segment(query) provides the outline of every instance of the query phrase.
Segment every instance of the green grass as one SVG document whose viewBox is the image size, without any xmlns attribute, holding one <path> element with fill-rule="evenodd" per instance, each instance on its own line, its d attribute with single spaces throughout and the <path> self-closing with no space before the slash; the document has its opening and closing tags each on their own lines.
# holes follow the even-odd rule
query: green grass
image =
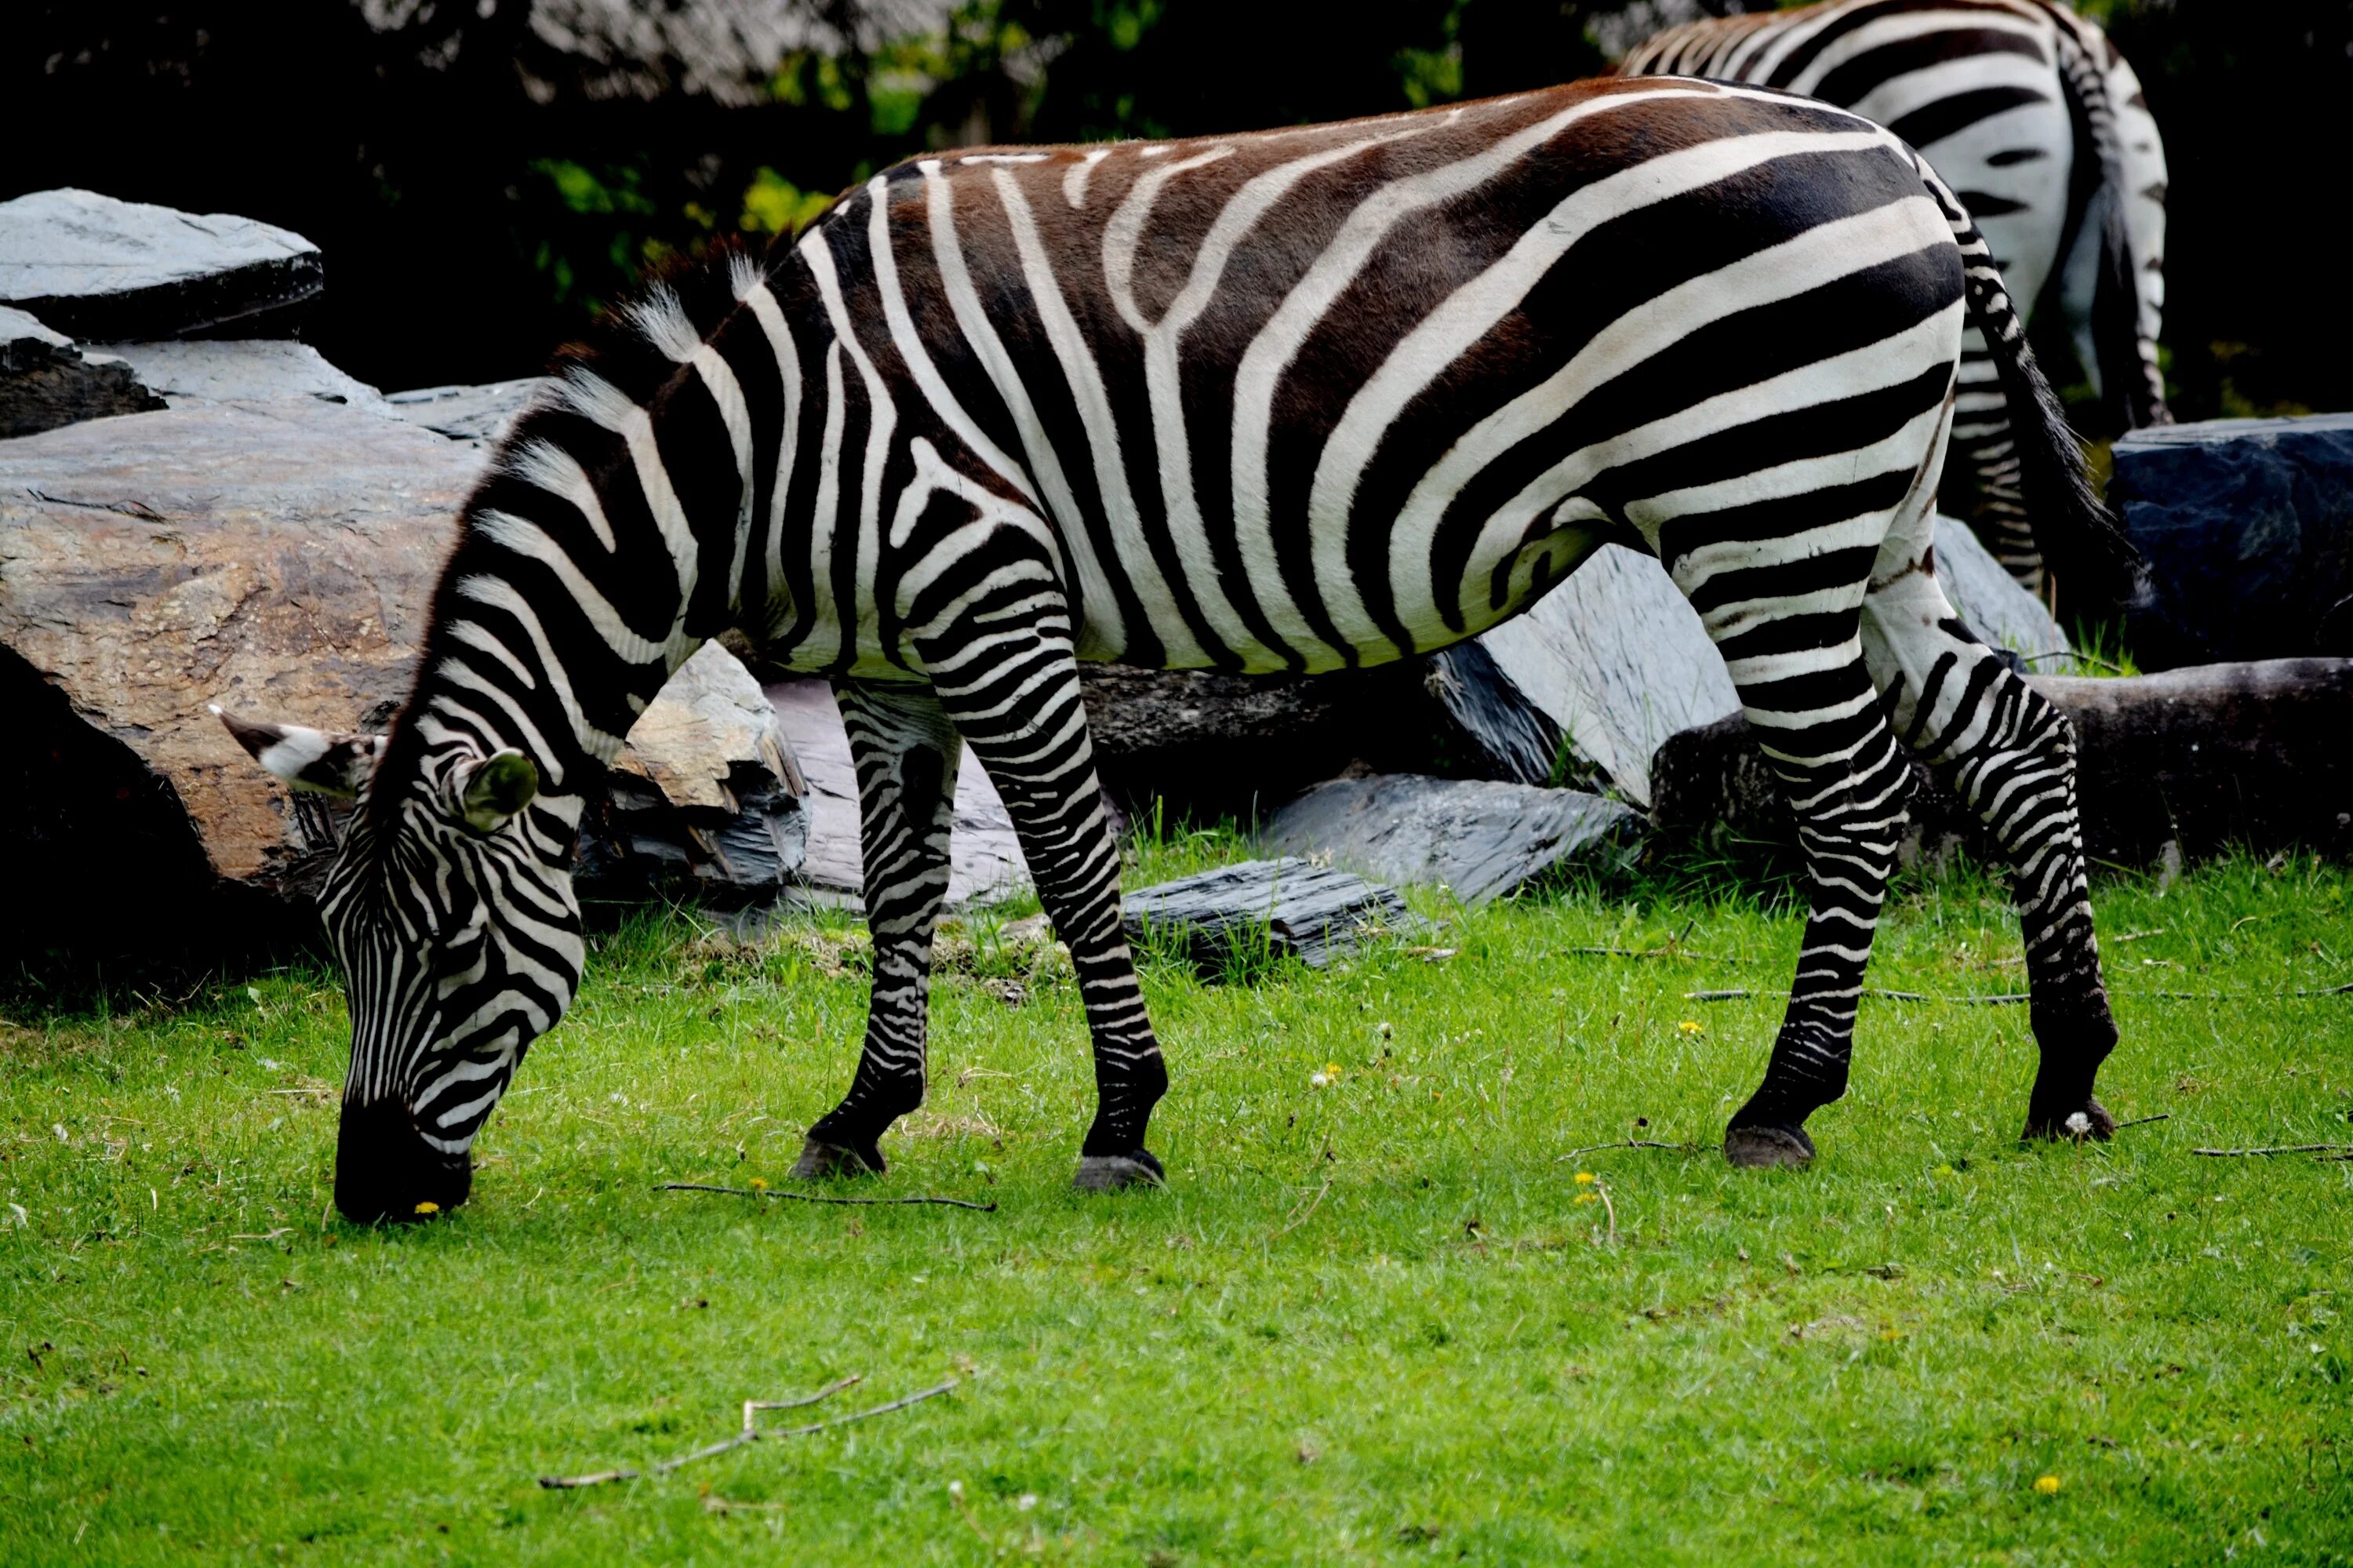
<svg viewBox="0 0 2353 1568">
<path fill-rule="evenodd" d="M 0 1048 L 0 1563 L 2061 1563 L 2353 1561 L 2353 1163 L 2196 1158 L 2194 1146 L 2353 1141 L 2353 1001 L 2283 995 L 2353 978 L 2353 874 L 2242 861 L 2097 892 L 2125 1039 L 2103 1082 L 2119 1118 L 2165 1115 L 2100 1149 L 2015 1144 L 2033 1057 L 2023 1008 L 1866 1003 L 1852 1093 L 1812 1121 L 1823 1155 L 1810 1172 L 1735 1173 L 1709 1150 L 1568 1150 L 1632 1136 L 1708 1146 L 1762 1068 L 1778 1004 L 1686 1002 L 1689 989 L 1785 986 L 1799 920 L 1699 874 L 1584 885 L 1470 915 L 1434 904 L 1442 962 L 1390 944 L 1322 975 L 1283 961 L 1220 985 L 1155 959 L 1146 981 L 1176 1084 L 1154 1129 L 1171 1187 L 1088 1201 L 1065 1190 L 1092 1097 L 1080 1007 L 1066 971 L 976 918 L 935 993 L 933 1100 L 892 1139 L 886 1192 L 993 1198 L 997 1211 L 832 1207 L 655 1192 L 661 1180 L 783 1181 L 805 1126 L 846 1084 L 865 997 L 852 922 L 813 919 L 751 949 L 679 916 L 604 938 L 575 1015 L 535 1053 L 482 1141 L 475 1202 L 434 1225 L 363 1232 L 327 1217 L 333 1106 L 345 1046 L 339 989 L 315 969 L 210 985 L 191 998 L 39 1017 L 21 1004 Z M 1952 995 L 2016 988 L 2016 928 L 1995 885 L 1965 870 L 1892 905 L 1874 983 Z M 659 1480 L 557 1494 L 535 1477 L 660 1459 L 727 1435 L 745 1397 L 787 1397 L 856 1372 L 849 1409 L 960 1377 L 954 1394 L 834 1433 L 744 1448 Z M 1153 847 L 1133 881 L 1234 854 L 1214 833 Z M 1689 927 L 1686 948 L 1722 961 L 1574 956 L 1578 944 L 1649 948 Z"/>
</svg>

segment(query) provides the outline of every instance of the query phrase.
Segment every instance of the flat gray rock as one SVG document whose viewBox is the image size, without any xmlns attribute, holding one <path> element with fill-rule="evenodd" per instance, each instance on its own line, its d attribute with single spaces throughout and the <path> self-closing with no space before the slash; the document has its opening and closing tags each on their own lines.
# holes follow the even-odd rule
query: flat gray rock
<svg viewBox="0 0 2353 1568">
<path fill-rule="evenodd" d="M 807 786 L 808 836 L 800 879 L 812 889 L 849 900 L 862 898 L 863 867 L 858 789 L 847 736 L 828 683 L 822 680 L 802 679 L 771 684 L 765 689 Z M 1002 900 L 1029 886 L 1029 876 L 1008 814 L 986 770 L 967 749 L 957 779 L 947 904 L 952 907 Z"/>
<path fill-rule="evenodd" d="M 1637 844 L 1644 825 L 1641 814 L 1620 802 L 1578 791 L 1491 781 L 1445 779 L 1415 775 L 1383 775 L 1326 782 L 1282 809 L 1267 822 L 1261 837 L 1269 850 L 1317 857 L 1388 883 L 1444 886 L 1467 904 L 1481 905 L 1549 870 L 1581 860 L 1617 858 Z"/>
<path fill-rule="evenodd" d="M 297 233 L 234 215 L 194 215 L 68 187 L 33 193 L 0 204 L 0 302 L 27 311 L 58 331 L 86 342 L 132 342 L 216 333 L 235 323 L 243 335 L 274 335 L 290 329 L 298 307 L 323 289 L 323 266 L 317 248 Z"/>
<path fill-rule="evenodd" d="M 448 438 L 486 447 L 501 440 L 511 424 L 552 381 L 549 377 L 527 377 L 494 383 L 419 388 L 388 394 L 385 401 L 395 415 Z"/>
<path fill-rule="evenodd" d="M 226 340 L 169 340 L 108 344 L 108 351 L 126 361 L 148 387 L 175 408 L 193 404 L 306 397 L 381 415 L 391 412 L 378 390 L 340 370 L 308 344 L 286 339 L 229 339 Z"/>
<path fill-rule="evenodd" d="M 1243 862 L 1122 895 L 1124 923 L 1132 941 L 1173 940 L 1181 944 L 1196 965 L 1214 973 L 1233 952 L 1261 938 L 1314 968 L 1323 968 L 1377 931 L 1413 931 L 1423 926 L 1394 889 L 1300 857 Z"/>
<path fill-rule="evenodd" d="M 165 403 L 144 386 L 132 367 L 115 355 L 86 352 L 71 339 L 21 311 L 0 305 L 0 439 L 30 436 L 84 420 L 160 409 Z"/>
</svg>

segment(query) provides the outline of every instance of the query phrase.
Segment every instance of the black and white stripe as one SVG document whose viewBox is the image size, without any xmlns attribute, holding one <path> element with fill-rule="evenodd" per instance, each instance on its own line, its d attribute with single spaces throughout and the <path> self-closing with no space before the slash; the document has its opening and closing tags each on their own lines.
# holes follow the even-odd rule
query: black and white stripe
<svg viewBox="0 0 2353 1568">
<path fill-rule="evenodd" d="M 1804 1157 L 1804 1117 L 1843 1087 L 1854 1008 L 1903 810 L 1902 744 L 1932 759 L 2021 855 L 2044 1065 L 2037 1126 L 2100 1122 L 2090 1075 L 2112 1040 L 2084 895 L 2063 722 L 1956 621 L 1927 566 L 1964 320 L 1978 323 L 2015 408 L 2028 493 L 2079 530 L 2105 525 L 1976 228 L 1900 140 L 1847 111 L 1756 89 L 1663 79 L 1595 84 L 1382 120 L 1194 142 L 944 154 L 878 175 L 795 243 L 710 265 L 653 290 L 511 435 L 476 497 L 438 598 L 419 684 L 378 764 L 330 907 L 356 1017 L 352 1102 L 389 1093 L 435 1140 L 480 1124 L 477 1099 L 568 996 L 579 959 L 565 864 L 584 789 L 646 702 L 700 640 L 740 629 L 770 660 L 834 679 L 859 772 L 876 966 L 867 1044 L 849 1093 L 812 1130 L 801 1170 L 881 1169 L 880 1135 L 923 1096 L 925 989 L 961 747 L 997 780 L 1047 910 L 1073 957 L 1095 1046 L 1100 1109 L 1083 1144 L 1082 1184 L 1158 1179 L 1145 1131 L 1167 1079 L 1118 919 L 1117 856 L 1080 699 L 1077 659 L 1248 671 L 1333 670 L 1442 649 L 1525 608 L 1606 541 L 1654 551 L 1702 613 L 1802 818 L 1814 906 L 1781 1044 L 1726 1148 L 1748 1162 Z M 466 768 L 512 751 L 536 763 L 539 791 L 501 825 L 468 819 Z M 445 952 L 473 910 L 491 928 L 495 962 Z M 456 971 L 455 1001 L 430 1001 L 414 975 Z"/>
<path fill-rule="evenodd" d="M 1827 4 L 1693 23 L 1661 33 L 1630 51 L 1619 68 L 1626 75 L 1704 76 L 1785 89 L 1849 108 L 1887 126 L 1921 152 L 1951 185 L 1987 238 L 2011 292 L 2031 317 L 2039 309 L 2060 313 L 2114 430 L 2168 421 L 2156 348 L 2163 306 L 2166 168 L 2161 141 L 2135 74 L 2100 28 L 2053 0 L 1828 0 Z M 2040 588 L 2043 565 L 2019 487 L 2017 458 L 1995 369 L 1974 334 L 1967 339 L 1954 440 L 1973 493 L 1958 508 L 2020 580 Z"/>
</svg>

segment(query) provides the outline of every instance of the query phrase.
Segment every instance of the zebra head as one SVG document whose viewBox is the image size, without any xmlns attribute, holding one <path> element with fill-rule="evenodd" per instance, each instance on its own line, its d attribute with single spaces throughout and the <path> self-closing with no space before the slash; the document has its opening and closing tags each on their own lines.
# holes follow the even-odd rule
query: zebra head
<svg viewBox="0 0 2353 1568">
<path fill-rule="evenodd" d="M 337 1148 L 335 1203 L 352 1221 L 404 1220 L 451 1209 L 470 1195 L 472 1144 L 529 1044 L 558 1022 L 577 990 L 585 948 L 569 866 L 570 845 L 533 831 L 524 812 L 539 791 L 537 768 L 515 749 L 484 754 L 467 744 L 431 745 L 400 779 L 381 776 L 387 739 L 249 721 L 213 709 L 260 765 L 292 787 L 358 800 L 321 890 L 320 906 L 331 947 L 343 968 L 353 1035 Z"/>
</svg>

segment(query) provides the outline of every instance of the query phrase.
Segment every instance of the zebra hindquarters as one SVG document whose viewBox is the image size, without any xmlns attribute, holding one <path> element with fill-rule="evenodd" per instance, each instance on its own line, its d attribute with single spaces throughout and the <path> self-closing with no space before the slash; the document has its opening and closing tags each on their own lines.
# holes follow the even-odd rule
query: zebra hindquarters
<svg viewBox="0 0 2353 1568">
<path fill-rule="evenodd" d="M 1969 631 L 1945 596 L 1932 570 L 1933 516 L 1892 532 L 1882 552 L 1863 615 L 1864 646 L 1874 681 L 1899 736 L 1990 829 L 2012 864 L 2041 1065 L 2031 1097 L 2025 1137 L 2107 1138 L 2115 1125 L 2094 1094 L 2095 1073 L 2118 1039 L 2103 983 L 2074 799 L 2074 743 L 2067 719 Z"/>
<path fill-rule="evenodd" d="M 794 1175 L 805 1178 L 884 1171 L 879 1139 L 894 1120 L 922 1105 L 925 1091 L 928 988 L 933 940 L 950 880 L 950 842 L 962 740 L 929 688 L 841 680 L 835 683 L 860 790 L 866 912 L 872 946 L 872 991 L 861 1055 L 850 1088 L 839 1105 L 812 1126 Z"/>
<path fill-rule="evenodd" d="M 1109 807 L 1095 768 L 1074 654 L 1071 617 L 1056 559 L 1035 521 L 976 520 L 973 536 L 935 571 L 919 574 L 926 586 L 908 612 L 912 646 L 947 715 L 987 768 L 1006 805 L 1040 900 L 1076 970 L 1093 1048 L 1099 1108 L 1083 1143 L 1075 1185 L 1092 1190 L 1162 1182 L 1164 1169 L 1144 1145 L 1152 1112 L 1168 1083 L 1123 927 L 1119 896 L 1120 859 Z"/>
</svg>

